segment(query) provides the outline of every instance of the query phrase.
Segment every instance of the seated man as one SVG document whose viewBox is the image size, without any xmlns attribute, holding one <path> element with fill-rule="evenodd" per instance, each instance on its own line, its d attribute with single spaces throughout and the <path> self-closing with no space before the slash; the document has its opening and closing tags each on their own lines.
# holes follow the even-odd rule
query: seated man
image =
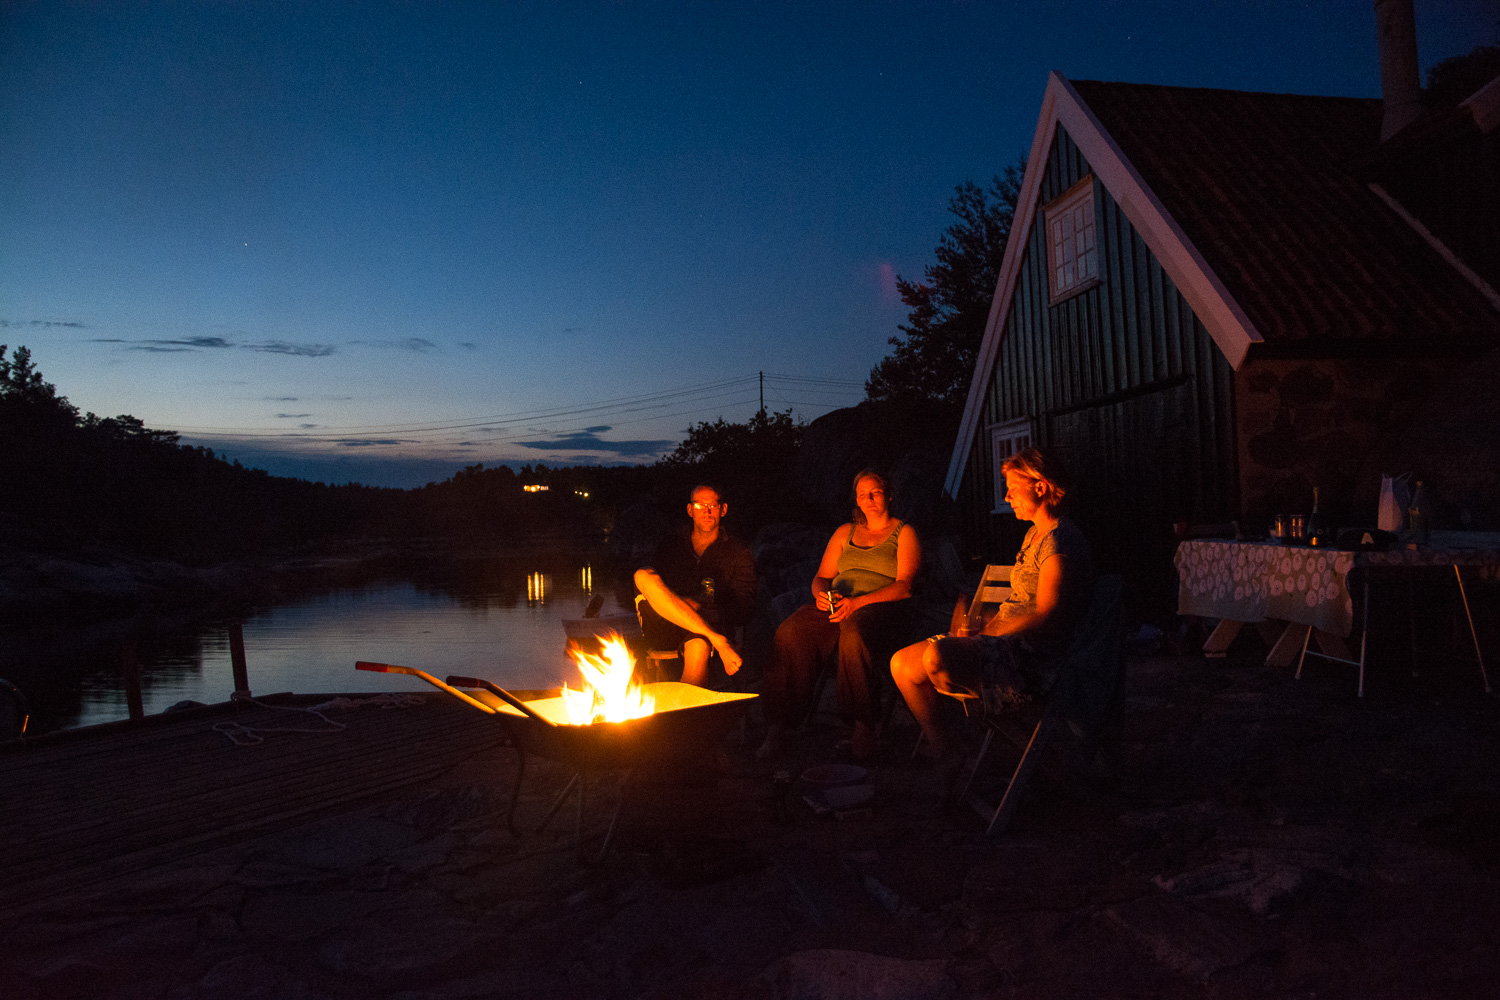
<svg viewBox="0 0 1500 1000">
<path fill-rule="evenodd" d="M 714 486 L 700 485 L 693 489 L 687 510 L 692 522 L 663 538 L 649 564 L 635 572 L 634 582 L 648 604 L 642 608 L 642 621 L 649 647 L 660 649 L 680 647 L 684 664 L 682 682 L 703 686 L 711 650 L 717 652 L 727 674 L 734 675 L 743 661 L 723 634 L 748 621 L 754 610 L 756 582 L 753 555 L 746 544 L 721 529 L 721 519 L 728 510 Z"/>
</svg>

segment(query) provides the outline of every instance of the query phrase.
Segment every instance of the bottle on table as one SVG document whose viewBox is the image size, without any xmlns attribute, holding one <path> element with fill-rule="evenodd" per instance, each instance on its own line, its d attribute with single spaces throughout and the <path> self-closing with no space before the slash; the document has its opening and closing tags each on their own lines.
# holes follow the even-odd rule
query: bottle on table
<svg viewBox="0 0 1500 1000">
<path fill-rule="evenodd" d="M 1313 487 L 1313 505 L 1307 528 L 1307 542 L 1310 546 L 1323 547 L 1329 545 L 1330 541 L 1328 530 L 1319 511 L 1319 488 Z"/>
<path fill-rule="evenodd" d="M 1428 543 L 1430 531 L 1428 501 L 1421 481 L 1417 480 L 1408 511 L 1408 523 L 1412 541 L 1418 545 L 1424 545 Z"/>
</svg>

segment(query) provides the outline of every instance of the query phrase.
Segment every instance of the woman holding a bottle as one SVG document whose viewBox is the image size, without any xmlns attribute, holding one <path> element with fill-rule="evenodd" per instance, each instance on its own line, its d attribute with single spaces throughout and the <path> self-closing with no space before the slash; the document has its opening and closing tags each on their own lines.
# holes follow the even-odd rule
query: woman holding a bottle
<svg viewBox="0 0 1500 1000">
<path fill-rule="evenodd" d="M 776 633 L 772 662 L 763 683 L 763 703 L 770 728 L 759 755 L 768 756 L 780 751 L 786 730 L 799 724 L 808 713 L 817 675 L 827 665 L 836 662 L 838 703 L 842 715 L 855 725 L 850 754 L 859 760 L 874 750 L 880 715 L 879 681 L 893 651 L 909 638 L 911 615 L 908 597 L 922 557 L 916 531 L 890 513 L 887 480 L 872 470 L 863 470 L 854 479 L 854 519 L 838 528 L 830 538 L 810 588 L 815 603 L 801 607 L 781 624 Z"/>
</svg>

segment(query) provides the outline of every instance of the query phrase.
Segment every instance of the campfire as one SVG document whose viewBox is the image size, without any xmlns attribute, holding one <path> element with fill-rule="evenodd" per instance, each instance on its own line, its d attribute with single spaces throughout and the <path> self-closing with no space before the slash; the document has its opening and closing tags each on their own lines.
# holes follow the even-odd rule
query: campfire
<svg viewBox="0 0 1500 1000">
<path fill-rule="evenodd" d="M 583 676 L 584 688 L 575 691 L 564 683 L 561 694 L 567 725 L 588 725 L 600 722 L 615 723 L 652 715 L 655 711 L 655 701 L 634 679 L 634 661 L 623 639 L 617 633 L 601 638 L 602 655 L 588 654 L 574 644 L 569 650 Z"/>
</svg>

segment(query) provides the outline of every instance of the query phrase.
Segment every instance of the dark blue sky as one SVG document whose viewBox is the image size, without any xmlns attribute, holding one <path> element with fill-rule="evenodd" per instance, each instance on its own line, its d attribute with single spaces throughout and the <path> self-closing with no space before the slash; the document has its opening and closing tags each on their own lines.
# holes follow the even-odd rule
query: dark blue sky
<svg viewBox="0 0 1500 1000">
<path fill-rule="evenodd" d="M 680 439 L 691 421 L 746 418 L 757 406 L 757 371 L 767 372 L 767 405 L 811 417 L 861 398 L 861 383 L 904 317 L 892 276 L 919 278 L 944 227 L 954 185 L 985 180 L 1028 148 L 1048 70 L 1079 78 L 1355 96 L 1379 96 L 1370 2 L 1119 2 L 776 4 L 0 4 L 0 342 L 30 345 L 45 375 L 86 411 L 131 414 L 281 474 L 414 486 L 473 462 L 648 461 Z M 1421 66 L 1497 40 L 1500 16 L 1493 1 L 1417 2 Z"/>
</svg>

